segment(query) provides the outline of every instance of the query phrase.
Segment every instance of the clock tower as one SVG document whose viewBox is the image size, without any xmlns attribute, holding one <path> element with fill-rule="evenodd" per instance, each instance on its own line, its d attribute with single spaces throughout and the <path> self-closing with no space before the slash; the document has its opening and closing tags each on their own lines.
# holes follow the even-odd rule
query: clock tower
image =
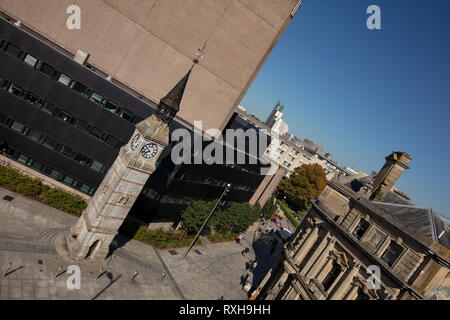
<svg viewBox="0 0 450 320">
<path fill-rule="evenodd" d="M 101 260 L 105 259 L 109 251 L 110 244 L 117 233 L 119 228 L 126 217 L 149 177 L 156 169 L 155 164 L 162 151 L 169 143 L 169 125 L 178 111 L 192 68 L 160 102 L 154 114 L 136 125 L 135 130 L 129 142 L 121 148 L 118 156 L 78 221 L 71 229 L 69 234 L 65 237 L 70 257 L 76 260 L 88 259 L 93 260 Z"/>
</svg>

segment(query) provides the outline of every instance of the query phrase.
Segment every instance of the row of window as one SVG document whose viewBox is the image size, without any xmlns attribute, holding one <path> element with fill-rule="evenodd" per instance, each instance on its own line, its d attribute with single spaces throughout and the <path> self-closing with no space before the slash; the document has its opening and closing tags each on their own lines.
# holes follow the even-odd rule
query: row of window
<svg viewBox="0 0 450 320">
<path fill-rule="evenodd" d="M 74 126 L 79 129 L 87 132 L 93 136 L 103 141 L 118 150 L 123 144 L 119 139 L 102 131 L 102 130 L 92 125 L 80 118 L 78 118 L 58 107 L 48 101 L 44 101 L 35 94 L 29 91 L 25 91 L 17 85 L 7 80 L 3 81 L 4 80 L 0 75 L 0 87 L 6 90 L 10 93 L 22 99 L 26 102 L 39 108 L 46 113 L 51 115 Z"/>
<path fill-rule="evenodd" d="M 248 185 L 240 184 L 242 185 L 237 185 L 223 180 L 219 180 L 211 177 L 202 177 L 197 175 L 193 175 L 188 173 L 180 173 L 182 174 L 177 174 L 175 178 L 182 181 L 186 181 L 196 183 L 206 184 L 216 186 L 222 187 L 226 187 L 229 184 L 231 184 L 231 189 L 245 191 L 252 191 L 253 193 L 257 189 L 253 187 Z"/>
<path fill-rule="evenodd" d="M 96 103 L 125 120 L 134 124 L 143 120 L 144 119 L 134 114 L 130 111 L 118 105 L 118 104 L 107 98 L 103 95 L 89 88 L 81 82 L 75 80 L 68 75 L 58 71 L 52 66 L 40 60 L 28 53 L 22 50 L 12 43 L 8 42 L 5 47 L 5 52 L 19 59 L 32 68 L 37 70 L 48 76 L 52 79 L 65 86 L 70 88 L 90 100 Z M 3 43 L 1 43 L 0 48 L 3 48 Z"/>
<path fill-rule="evenodd" d="M 50 149 L 57 151 L 79 163 L 93 170 L 102 174 L 106 171 L 106 167 L 101 163 L 89 158 L 81 153 L 69 147 L 58 142 L 54 139 L 36 131 L 13 119 L 9 118 L 5 114 L 0 113 L 0 124 L 5 126 L 16 132 L 25 136 L 37 143 L 39 143 Z"/>
<path fill-rule="evenodd" d="M 95 193 L 96 190 L 88 185 L 76 180 L 76 179 L 62 172 L 57 170 L 52 167 L 30 157 L 13 149 L 9 148 L 8 150 L 0 150 L 1 152 L 5 152 L 5 154 L 11 158 L 44 174 L 71 187 L 91 196 Z"/>
</svg>

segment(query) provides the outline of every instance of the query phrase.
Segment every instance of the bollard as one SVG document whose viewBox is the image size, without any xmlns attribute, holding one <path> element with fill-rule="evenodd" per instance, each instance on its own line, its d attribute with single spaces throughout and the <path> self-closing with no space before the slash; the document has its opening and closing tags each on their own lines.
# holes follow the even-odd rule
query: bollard
<svg viewBox="0 0 450 320">
<path fill-rule="evenodd" d="M 55 277 L 55 280 L 59 275 L 62 269 L 61 265 L 60 268 L 59 266 L 56 274 Z"/>
<path fill-rule="evenodd" d="M 160 281 L 164 279 L 166 275 L 166 273 L 164 272 L 161 277 L 160 280 Z"/>
<path fill-rule="evenodd" d="M 102 267 L 99 271 L 98 275 L 96 279 L 99 279 L 103 272 L 103 268 Z"/>
<path fill-rule="evenodd" d="M 2 279 L 4 278 L 10 268 L 11 268 L 12 264 L 13 263 L 9 263 L 6 268 L 3 274 Z"/>
</svg>

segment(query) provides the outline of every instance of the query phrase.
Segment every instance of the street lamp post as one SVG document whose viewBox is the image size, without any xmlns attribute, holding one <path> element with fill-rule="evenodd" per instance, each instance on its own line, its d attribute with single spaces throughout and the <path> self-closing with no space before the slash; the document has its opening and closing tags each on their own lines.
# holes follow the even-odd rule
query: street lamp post
<svg viewBox="0 0 450 320">
<path fill-rule="evenodd" d="M 230 188 L 231 184 L 228 184 L 220 197 L 216 203 L 208 216 L 199 230 L 195 237 L 186 251 L 183 256 L 184 259 L 192 248 L 195 243 L 198 239 L 203 229 L 212 216 L 216 208 L 220 202 L 222 198 L 226 195 Z"/>
</svg>

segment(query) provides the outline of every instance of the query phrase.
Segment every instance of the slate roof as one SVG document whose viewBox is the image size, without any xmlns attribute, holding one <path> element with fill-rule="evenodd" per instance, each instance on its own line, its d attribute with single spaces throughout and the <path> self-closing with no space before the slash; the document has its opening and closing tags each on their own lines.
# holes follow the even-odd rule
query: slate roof
<svg viewBox="0 0 450 320">
<path fill-rule="evenodd" d="M 437 212 L 431 208 L 426 208 L 418 206 L 411 201 L 406 199 L 395 192 L 390 191 L 385 198 L 383 202 L 372 201 L 372 203 L 380 207 L 399 220 L 428 238 L 440 244 L 450 250 L 450 220 Z M 356 192 L 358 192 L 361 187 L 366 185 L 371 182 L 371 178 L 368 176 L 363 177 L 353 176 L 349 177 L 341 178 L 339 182 L 349 188 Z"/>
<path fill-rule="evenodd" d="M 373 202 L 377 205 L 380 206 L 397 218 L 401 220 L 408 225 L 434 241 L 439 243 L 448 249 L 450 249 L 450 226 L 449 221 L 431 208 L 425 208 L 412 205 L 399 204 L 382 202 Z"/>
</svg>

